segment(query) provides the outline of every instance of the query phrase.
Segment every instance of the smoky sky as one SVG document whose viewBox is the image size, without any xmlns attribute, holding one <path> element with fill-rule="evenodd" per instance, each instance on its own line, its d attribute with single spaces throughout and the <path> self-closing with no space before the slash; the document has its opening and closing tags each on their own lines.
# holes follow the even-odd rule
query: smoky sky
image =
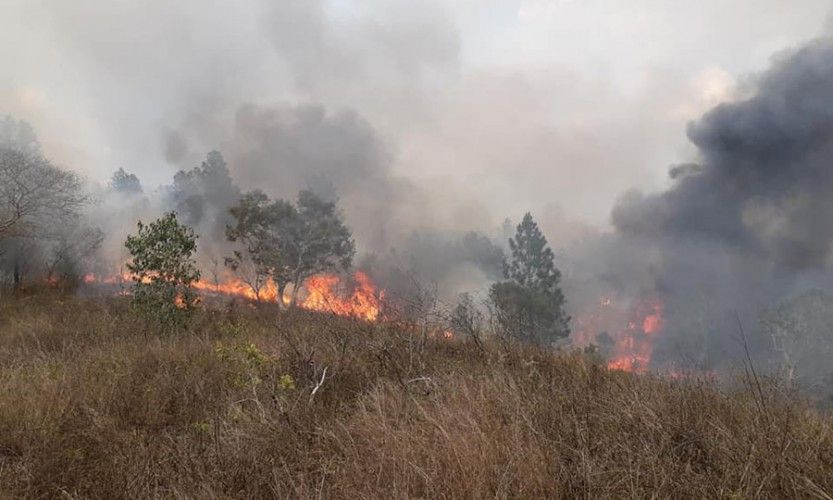
<svg viewBox="0 0 833 500">
<path fill-rule="evenodd" d="M 688 137 L 697 148 L 700 162 L 673 168 L 674 185 L 668 191 L 655 195 L 628 194 L 614 209 L 613 220 L 618 231 L 628 235 L 712 242 L 748 255 L 760 257 L 778 268 L 818 268 L 829 264 L 833 232 L 830 221 L 833 216 L 833 40 L 820 40 L 792 53 L 780 55 L 771 68 L 760 76 L 753 96 L 736 102 L 721 104 L 688 127 Z"/>
<path fill-rule="evenodd" d="M 304 187 L 316 173 L 336 171 L 311 154 L 310 175 L 295 175 L 307 167 L 286 163 L 304 156 L 282 150 L 267 174 L 254 171 L 265 164 L 258 154 L 299 135 L 287 125 L 266 127 L 287 135 L 245 144 L 241 114 L 289 116 L 318 108 L 323 124 L 344 126 L 349 115 L 357 132 L 343 135 L 358 142 L 344 146 L 347 152 L 365 151 L 367 164 L 353 174 L 370 176 L 367 184 L 379 184 L 377 204 L 368 188 L 340 195 L 369 205 L 371 212 L 353 224 L 374 218 L 389 196 L 402 202 L 384 211 L 395 216 L 391 226 L 461 228 L 498 226 L 505 216 L 517 218 L 527 210 L 553 215 L 540 221 L 554 242 L 567 244 L 576 222 L 605 228 L 613 201 L 627 187 L 662 188 L 667 164 L 687 162 L 694 149 L 684 135 L 686 122 L 731 94 L 747 73 L 761 69 L 774 51 L 799 44 L 823 31 L 830 6 L 821 0 L 744 2 L 707 1 L 680 6 L 654 0 L 581 2 L 532 0 L 276 0 L 247 0 L 238 2 L 93 0 L 81 3 L 8 0 L 0 23 L 0 110 L 32 123 L 49 157 L 102 183 L 120 166 L 138 175 L 147 186 L 164 185 L 177 170 L 197 167 L 209 150 L 220 149 L 243 190 L 258 187 L 278 194 Z"/>
</svg>

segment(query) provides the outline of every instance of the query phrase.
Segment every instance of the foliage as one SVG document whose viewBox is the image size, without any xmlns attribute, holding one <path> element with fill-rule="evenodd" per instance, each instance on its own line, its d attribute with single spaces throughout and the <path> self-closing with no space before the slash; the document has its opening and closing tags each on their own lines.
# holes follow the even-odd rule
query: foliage
<svg viewBox="0 0 833 500">
<path fill-rule="evenodd" d="M 504 265 L 504 281 L 496 283 L 490 289 L 490 298 L 497 321 L 503 333 L 509 336 L 523 340 L 541 343 L 549 343 L 569 335 L 569 318 L 563 309 L 565 300 L 560 285 L 561 274 L 554 264 L 554 255 L 548 244 L 546 239 L 528 212 L 517 227 L 515 237 L 508 239 L 511 252 L 511 260 Z"/>
<path fill-rule="evenodd" d="M 46 264 L 47 279 L 51 282 L 57 282 L 64 286 L 74 287 L 79 283 L 85 264 L 90 265 L 89 261 L 97 252 L 101 246 L 104 239 L 104 233 L 98 228 L 77 224 L 73 224 L 60 229 L 51 239 Z"/>
<path fill-rule="evenodd" d="M 494 244 L 491 239 L 479 233 L 473 231 L 465 234 L 461 244 L 465 257 L 472 262 L 490 278 L 499 279 L 502 274 L 505 257 L 502 249 Z"/>
<path fill-rule="evenodd" d="M 546 239 L 533 219 L 530 213 L 526 213 L 521 223 L 517 226 L 515 236 L 508 240 L 511 252 L 511 259 L 504 267 L 504 277 L 523 287 L 553 293 L 557 292 L 560 279 L 560 273 L 554 264 L 554 255 L 548 244 Z"/>
<path fill-rule="evenodd" d="M 57 261 L 66 275 L 77 274 L 80 262 L 76 260 L 70 262 L 65 251 L 69 239 L 79 242 L 90 233 L 72 234 L 72 229 L 82 226 L 80 213 L 89 198 L 81 189 L 81 182 L 77 175 L 54 166 L 42 155 L 40 145 L 32 128 L 28 123 L 7 117 L 0 119 L 0 281 L 6 276 L 11 276 L 15 287 L 20 288 L 25 278 L 45 261 L 48 278 L 52 275 Z"/>
<path fill-rule="evenodd" d="M 37 237 L 38 231 L 47 224 L 73 219 L 77 216 L 80 209 L 88 200 L 87 196 L 81 192 L 81 182 L 76 174 L 60 169 L 41 156 L 13 149 L 0 149 L 0 238 L 18 235 Z"/>
<path fill-rule="evenodd" d="M 8 115 L 0 120 L 0 149 L 9 149 L 18 151 L 31 156 L 41 156 L 41 147 L 34 130 L 29 123 L 23 120 L 17 120 Z"/>
<path fill-rule="evenodd" d="M 141 194 L 143 191 L 140 180 L 138 178 L 135 174 L 127 173 L 123 168 L 119 168 L 112 176 L 110 183 L 110 188 L 119 193 L 129 195 Z"/>
<path fill-rule="evenodd" d="M 226 234 L 229 241 L 242 243 L 243 247 L 227 259 L 228 266 L 238 270 L 248 258 L 254 264 L 256 276 L 269 276 L 274 280 L 280 298 L 289 284 L 293 285 L 293 304 L 301 286 L 308 277 L 318 273 L 344 270 L 350 267 L 355 248 L 350 231 L 345 225 L 335 203 L 325 200 L 309 191 L 300 191 L 296 206 L 282 199 L 272 201 L 262 192 L 255 191 L 245 194 L 240 202 L 229 210 L 237 223 L 227 227 Z"/>
<path fill-rule="evenodd" d="M 212 151 L 207 154 L 206 160 L 199 166 L 189 171 L 180 171 L 175 174 L 173 184 L 170 188 L 169 194 L 173 207 L 182 217 L 185 223 L 193 226 L 201 224 L 205 221 L 213 222 L 216 226 L 209 228 L 217 233 L 211 235 L 221 239 L 225 225 L 231 222 L 228 216 L 227 208 L 238 202 L 240 195 L 239 190 L 232 180 L 226 163 L 220 151 Z"/>
<path fill-rule="evenodd" d="M 133 275 L 133 305 L 165 329 L 175 329 L 181 327 L 196 304 L 196 296 L 190 285 L 201 277 L 192 257 L 196 250 L 196 236 L 192 229 L 178 222 L 175 213 L 171 212 L 148 225 L 138 222 L 138 234 L 128 236 L 125 245 L 130 252 L 133 260 L 126 266 Z"/>
</svg>

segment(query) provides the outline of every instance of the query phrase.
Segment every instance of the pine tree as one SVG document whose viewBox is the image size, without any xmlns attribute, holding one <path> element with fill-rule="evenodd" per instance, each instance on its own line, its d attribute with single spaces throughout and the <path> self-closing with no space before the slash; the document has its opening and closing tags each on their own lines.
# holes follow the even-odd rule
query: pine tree
<svg viewBox="0 0 833 500">
<path fill-rule="evenodd" d="M 558 292 L 561 275 L 554 263 L 554 254 L 549 247 L 546 239 L 533 219 L 530 213 L 526 213 L 521 223 L 517 227 L 515 236 L 509 239 L 509 243 L 512 259 L 504 268 L 504 277 L 522 286 L 552 293 Z"/>
<path fill-rule="evenodd" d="M 517 227 L 515 236 L 509 239 L 512 260 L 504 264 L 504 273 L 505 281 L 494 284 L 490 290 L 490 296 L 498 322 L 505 334 L 524 340 L 542 343 L 548 343 L 569 335 L 569 319 L 564 310 L 565 299 L 560 286 L 561 274 L 555 265 L 553 252 L 549 247 L 546 239 L 529 212 Z"/>
</svg>

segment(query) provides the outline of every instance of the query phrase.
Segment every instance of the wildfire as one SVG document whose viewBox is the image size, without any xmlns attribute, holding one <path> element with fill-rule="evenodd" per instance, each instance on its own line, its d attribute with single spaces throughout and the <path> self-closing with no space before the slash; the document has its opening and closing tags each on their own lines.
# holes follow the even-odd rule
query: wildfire
<svg viewBox="0 0 833 500">
<path fill-rule="evenodd" d="M 277 302 L 277 288 L 273 281 L 269 279 L 260 286 L 253 287 L 237 277 L 232 277 L 219 283 L 214 283 L 202 280 L 198 281 L 193 284 L 194 288 L 201 291 L 230 296 L 240 297 L 255 301 Z"/>
<path fill-rule="evenodd" d="M 305 309 L 353 317 L 369 321 L 375 321 L 381 318 L 383 291 L 379 291 L 371 279 L 365 272 L 357 271 L 353 276 L 353 286 L 348 288 L 339 275 L 329 274 L 314 275 L 304 283 L 304 291 L 299 306 Z M 254 301 L 278 302 L 278 292 L 275 283 L 270 279 L 253 286 L 236 276 L 228 275 L 221 281 L 214 282 L 203 280 L 195 281 L 192 286 L 203 293 L 243 298 Z M 133 277 L 129 272 L 110 276 L 85 275 L 83 279 L 85 284 L 118 285 L 131 282 Z M 292 299 L 285 295 L 281 300 L 287 305 Z"/>
<path fill-rule="evenodd" d="M 611 358 L 607 365 L 611 369 L 616 369 L 630 372 L 643 373 L 647 371 L 649 367 L 656 337 L 661 331 L 664 324 L 662 303 L 656 299 L 637 304 L 633 313 L 635 318 L 629 322 L 627 328 L 616 341 Z"/>
<path fill-rule="evenodd" d="M 343 291 L 340 276 L 327 274 L 314 276 L 308 279 L 305 284 L 307 295 L 300 306 L 307 309 L 324 312 L 330 312 L 338 315 L 355 317 L 369 321 L 375 321 L 380 318 L 383 292 L 377 292 L 376 287 L 366 273 L 359 271 L 354 274 L 355 285 L 352 292 L 348 296 Z"/>
<path fill-rule="evenodd" d="M 576 317 L 575 322 L 576 327 L 573 337 L 575 343 L 580 346 L 595 344 L 608 356 L 608 369 L 640 373 L 646 372 L 650 366 L 655 343 L 665 324 L 663 303 L 658 299 L 645 299 L 634 302 L 627 300 L 617 300 L 609 296 L 601 296 L 593 306 Z"/>
</svg>

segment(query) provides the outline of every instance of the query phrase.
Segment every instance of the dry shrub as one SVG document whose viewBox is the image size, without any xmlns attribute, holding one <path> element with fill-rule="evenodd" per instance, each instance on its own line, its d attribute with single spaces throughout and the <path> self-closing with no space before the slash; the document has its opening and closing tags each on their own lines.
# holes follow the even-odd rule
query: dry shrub
<svg viewBox="0 0 833 500">
<path fill-rule="evenodd" d="M 670 380 L 612 372 L 580 355 L 549 352 L 538 348 L 426 338 L 400 326 L 366 323 L 299 311 L 282 312 L 265 305 L 255 309 L 244 305 L 199 311 L 187 333 L 161 336 L 134 319 L 122 299 L 90 300 L 35 295 L 0 303 L 0 496 L 106 498 L 186 497 L 191 498 L 271 497 L 400 498 L 658 497 L 693 498 L 825 498 L 833 493 L 833 426 L 830 419 L 773 390 L 720 392 L 705 380 Z"/>
</svg>

